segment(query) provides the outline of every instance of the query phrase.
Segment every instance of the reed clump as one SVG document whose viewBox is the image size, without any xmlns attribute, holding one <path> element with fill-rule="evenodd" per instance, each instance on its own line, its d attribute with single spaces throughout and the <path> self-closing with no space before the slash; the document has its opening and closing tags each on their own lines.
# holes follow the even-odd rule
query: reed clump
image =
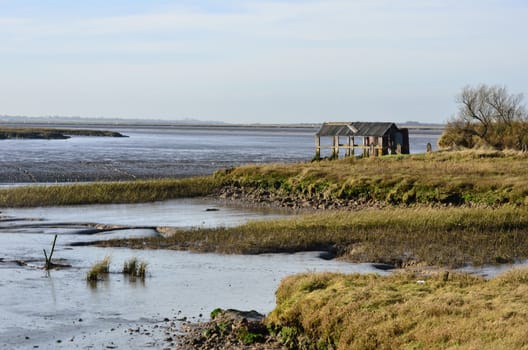
<svg viewBox="0 0 528 350">
<path fill-rule="evenodd" d="M 96 262 L 90 269 L 87 273 L 86 278 L 88 282 L 96 282 L 103 278 L 103 276 L 107 275 L 109 272 L 110 261 L 110 257 L 106 256 L 103 260 Z"/>
<path fill-rule="evenodd" d="M 426 277 L 408 272 L 392 274 L 387 276 L 354 274 L 350 275 L 330 273 L 308 273 L 287 277 L 281 283 L 276 293 L 277 305 L 265 321 L 270 329 L 274 330 L 291 349 L 430 349 L 522 349 L 527 347 L 525 326 L 528 315 L 528 269 L 510 271 L 490 280 L 465 274 L 451 273 L 446 280 L 441 274 Z"/>
<path fill-rule="evenodd" d="M 123 274 L 127 275 L 131 277 L 144 279 L 146 275 L 148 263 L 144 261 L 140 261 L 135 257 L 132 258 L 124 262 L 123 270 Z"/>
</svg>

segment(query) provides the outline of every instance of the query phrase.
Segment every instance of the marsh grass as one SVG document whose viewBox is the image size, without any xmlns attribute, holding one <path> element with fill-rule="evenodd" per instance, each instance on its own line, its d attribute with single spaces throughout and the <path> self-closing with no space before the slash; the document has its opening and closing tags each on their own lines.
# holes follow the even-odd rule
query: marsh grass
<svg viewBox="0 0 528 350">
<path fill-rule="evenodd" d="M 110 257 L 106 256 L 103 260 L 96 262 L 87 273 L 86 278 L 88 282 L 96 282 L 103 278 L 103 276 L 107 275 L 109 272 L 110 261 Z"/>
<path fill-rule="evenodd" d="M 270 221 L 254 222 L 231 228 L 205 228 L 182 230 L 172 230 L 166 238 L 158 237 L 100 242 L 101 245 L 127 246 L 132 248 L 175 249 L 222 253 L 255 254 L 275 252 L 328 251 L 344 260 L 356 262 L 383 262 L 401 266 L 420 264 L 455 267 L 471 263 L 476 265 L 513 262 L 518 259 L 528 258 L 528 209 L 505 206 L 498 208 L 397 208 L 354 212 L 344 211 L 331 211 L 311 213 L 289 218 Z"/>
<path fill-rule="evenodd" d="M 135 257 L 134 257 L 126 261 L 125 262 L 123 268 L 123 274 L 127 275 L 131 277 L 144 279 L 146 275 L 148 263 L 144 262 L 145 261 L 140 261 Z"/>
<path fill-rule="evenodd" d="M 217 193 L 221 188 L 232 186 L 247 190 L 256 190 L 269 192 L 280 198 L 292 198 L 297 201 L 321 199 L 343 204 L 358 201 L 362 202 L 375 201 L 393 205 L 435 204 L 450 205 L 473 205 L 500 206 L 505 204 L 521 206 L 528 206 L 528 177 L 525 172 L 528 167 L 528 154 L 510 151 L 475 151 L 441 152 L 402 156 L 388 156 L 376 158 L 354 159 L 286 164 L 250 165 L 219 171 L 210 176 L 181 179 L 144 180 L 121 182 L 103 182 L 54 186 L 27 186 L 0 190 L 0 207 L 20 207 L 86 204 L 150 202 L 177 198 L 203 196 Z"/>
<path fill-rule="evenodd" d="M 79 183 L 64 185 L 40 186 L 24 186 L 0 190 L 0 207 L 21 207 L 52 206 L 84 204 L 129 203 L 151 202 L 178 198 L 202 196 L 212 193 L 217 187 L 217 181 L 212 177 L 194 177 L 196 178 L 179 179 L 143 180 L 138 181 L 116 182 Z"/>
<path fill-rule="evenodd" d="M 353 201 L 368 201 L 372 200 L 393 205 L 426 204 L 436 203 L 457 205 L 466 204 L 477 204 L 495 206 L 505 204 L 528 205 L 528 178 L 526 174 L 528 163 L 528 154 L 510 151 L 478 150 L 479 151 L 433 152 L 425 154 L 389 156 L 375 158 L 355 159 L 350 158 L 331 161 L 289 164 L 253 165 L 243 166 L 217 175 L 226 183 L 246 189 L 258 189 L 274 193 L 280 196 L 304 199 L 329 199 L 342 202 Z"/>
<path fill-rule="evenodd" d="M 383 277 L 375 275 L 320 273 L 309 273 L 288 277 L 282 281 L 276 294 L 277 305 L 266 320 L 268 327 L 285 336 L 290 348 L 317 349 L 443 349 L 447 348 L 468 349 L 527 349 L 526 322 L 528 315 L 528 269 L 510 271 L 490 280 L 465 274 L 451 273 L 446 281 L 440 274 L 427 277 L 410 273 L 398 273 Z"/>
</svg>

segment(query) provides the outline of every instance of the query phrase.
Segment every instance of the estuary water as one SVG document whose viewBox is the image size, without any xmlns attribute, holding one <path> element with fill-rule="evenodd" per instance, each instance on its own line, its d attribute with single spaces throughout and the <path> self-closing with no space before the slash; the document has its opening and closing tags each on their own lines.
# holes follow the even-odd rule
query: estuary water
<svg viewBox="0 0 528 350">
<path fill-rule="evenodd" d="M 112 180 L 127 180 L 140 178 L 184 177 L 210 174 L 219 169 L 245 164 L 310 161 L 314 156 L 314 135 L 317 129 L 313 127 L 201 126 L 117 126 L 113 125 L 81 126 L 62 125 L 62 127 L 96 128 L 117 131 L 129 137 L 123 138 L 99 137 L 75 137 L 65 140 L 0 140 L 0 183 L 70 182 L 79 181 Z M 434 150 L 441 130 L 410 130 L 410 145 L 411 153 L 425 152 L 427 142 L 431 143 Z"/>
<path fill-rule="evenodd" d="M 0 225 L 0 349 L 104 349 L 121 348 L 125 349 L 166 348 L 171 342 L 165 340 L 168 319 L 177 328 L 185 321 L 207 320 L 210 312 L 216 307 L 258 311 L 264 313 L 271 311 L 275 304 L 274 293 L 282 278 L 292 274 L 313 271 L 329 271 L 369 273 L 382 273 L 369 264 L 354 264 L 320 259 L 318 251 L 295 254 L 267 254 L 248 256 L 207 254 L 162 250 L 134 250 L 123 248 L 101 248 L 89 246 L 71 246 L 75 243 L 121 237 L 156 236 L 156 226 L 187 227 L 209 227 L 238 225 L 249 220 L 265 220 L 291 215 L 280 211 L 241 208 L 201 199 L 162 202 L 147 204 L 71 206 L 57 208 L 3 209 Z M 133 257 L 148 263 L 148 274 L 145 280 L 131 280 L 120 273 L 124 262 Z M 85 277 L 90 266 L 106 256 L 111 257 L 110 274 L 95 285 L 86 282 Z M 49 252 L 54 234 L 58 234 L 57 244 L 53 256 L 54 262 L 70 266 L 46 272 L 42 268 L 44 261 L 43 248 Z M 90 223 L 126 226 L 123 230 L 87 233 L 86 229 Z"/>
<path fill-rule="evenodd" d="M 330 271 L 386 274 L 369 264 L 352 264 L 320 258 L 320 251 L 295 254 L 268 254 L 252 256 L 205 254 L 160 250 L 134 250 L 122 248 L 101 248 L 77 245 L 85 242 L 115 238 L 159 236 L 158 226 L 177 228 L 234 226 L 250 220 L 265 220 L 291 215 L 281 211 L 243 208 L 203 199 L 192 199 L 140 204 L 100 205 L 20 209 L 0 208 L 0 349 L 122 349 L 163 348 L 174 345 L 165 336 L 168 325 L 178 328 L 183 322 L 207 319 L 211 310 L 217 307 L 270 312 L 275 304 L 274 293 L 282 278 L 292 274 L 313 271 Z M 210 174 L 219 169 L 249 163 L 296 162 L 309 161 L 314 155 L 314 127 L 159 126 L 109 126 L 90 127 L 122 132 L 127 138 L 73 137 L 67 140 L 0 140 L 0 185 L 7 186 L 84 181 L 196 176 Z M 120 273 L 124 262 L 133 257 L 148 262 L 148 276 L 144 280 L 131 280 Z M 90 266 L 106 256 L 111 258 L 110 274 L 94 286 L 86 282 L 85 277 Z M 411 153 L 424 152 L 426 143 L 435 145 L 440 132 L 424 130 L 410 134 Z M 42 269 L 44 262 L 43 248 L 49 251 L 55 233 L 58 237 L 53 262 L 69 266 L 47 272 Z M 103 227 L 119 227 L 119 230 L 107 230 Z"/>
</svg>

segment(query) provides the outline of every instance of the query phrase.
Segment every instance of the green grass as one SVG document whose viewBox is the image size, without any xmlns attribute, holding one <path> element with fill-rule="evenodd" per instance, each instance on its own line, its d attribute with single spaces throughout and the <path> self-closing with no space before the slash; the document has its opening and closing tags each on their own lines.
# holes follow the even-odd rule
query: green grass
<svg viewBox="0 0 528 350">
<path fill-rule="evenodd" d="M 410 273 L 398 273 L 383 277 L 376 275 L 317 273 L 309 273 L 288 277 L 282 281 L 276 294 L 277 305 L 265 321 L 269 327 L 282 336 L 284 342 L 292 349 L 334 349 L 338 350 L 369 349 L 528 349 L 528 339 L 525 322 L 528 317 L 528 269 L 512 271 L 490 280 L 464 274 L 451 273 L 446 281 L 441 274 L 426 277 Z"/>
<path fill-rule="evenodd" d="M 328 201 L 344 206 L 357 202 L 374 201 L 391 205 L 437 204 L 448 205 L 479 205 L 498 206 L 506 203 L 518 205 L 528 205 L 528 178 L 525 173 L 528 166 L 528 155 L 517 152 L 479 151 L 461 151 L 459 152 L 440 152 L 412 155 L 385 156 L 377 158 L 355 159 L 350 158 L 333 161 L 324 161 L 309 163 L 242 166 L 217 175 L 224 183 L 248 192 L 260 193 L 269 192 L 283 198 L 290 198 L 303 201 Z"/>
<path fill-rule="evenodd" d="M 107 203 L 136 203 L 213 194 L 225 186 L 237 187 L 244 191 L 269 191 L 282 198 L 290 197 L 296 200 L 315 198 L 346 204 L 352 201 L 377 201 L 385 203 L 387 209 L 355 212 L 319 212 L 295 218 L 262 223 L 254 222 L 234 228 L 201 229 L 174 231 L 169 238 L 154 238 L 104 243 L 142 248 L 145 241 L 148 247 L 250 254 L 315 250 L 331 251 L 343 259 L 351 261 L 380 261 L 402 266 L 413 264 L 426 264 L 446 266 L 459 266 L 469 262 L 476 264 L 512 262 L 516 259 L 528 258 L 527 225 L 528 196 L 527 155 L 513 152 L 476 151 L 436 153 L 417 155 L 279 165 L 247 166 L 218 172 L 212 176 L 176 180 L 172 179 L 122 182 L 106 182 L 57 186 L 40 186 L 0 189 L 0 207 L 12 207 Z"/>
<path fill-rule="evenodd" d="M 512 262 L 518 259 L 528 258 L 528 209 L 504 206 L 499 208 L 396 208 L 380 210 L 367 210 L 358 212 L 340 211 L 317 212 L 274 221 L 254 222 L 231 228 L 200 228 L 183 230 L 163 229 L 168 238 L 157 237 L 100 242 L 101 245 L 127 246 L 132 248 L 179 249 L 207 252 L 246 254 L 255 254 L 275 252 L 294 252 L 316 250 L 331 251 L 342 259 L 355 262 L 384 262 L 402 266 L 421 264 L 456 267 L 468 263 L 479 264 Z"/>
<path fill-rule="evenodd" d="M 218 182 L 212 177 L 194 177 L 196 178 L 179 179 L 143 180 L 138 181 L 116 182 L 79 183 L 64 185 L 36 186 L 26 186 L 4 189 L 0 189 L 0 207 L 23 207 L 52 206 L 84 204 L 128 203 L 151 202 L 186 197 L 204 196 L 213 192 L 218 186 Z"/>
<path fill-rule="evenodd" d="M 505 205 L 528 206 L 528 177 L 525 172 L 528 167 L 528 154 L 514 152 L 483 151 L 443 152 L 404 156 L 391 156 L 363 159 L 346 159 L 306 163 L 261 165 L 254 165 L 219 171 L 210 176 L 182 179 L 147 180 L 120 182 L 104 182 L 58 186 L 35 186 L 0 189 L 0 207 L 49 206 L 54 205 L 149 202 L 176 198 L 202 196 L 218 193 L 223 188 L 235 188 L 246 194 L 261 195 L 265 193 L 276 198 L 296 202 L 321 203 L 333 207 L 363 207 L 373 202 L 391 206 L 434 205 L 497 206 Z"/>
</svg>

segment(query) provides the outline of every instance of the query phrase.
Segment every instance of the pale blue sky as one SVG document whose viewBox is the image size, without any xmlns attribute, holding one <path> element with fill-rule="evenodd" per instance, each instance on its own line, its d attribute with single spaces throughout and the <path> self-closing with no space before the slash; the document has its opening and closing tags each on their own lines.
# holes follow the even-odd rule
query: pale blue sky
<svg viewBox="0 0 528 350">
<path fill-rule="evenodd" d="M 97 117 L 182 119 L 186 118 L 241 123 L 278 123 L 321 122 L 326 120 L 403 121 L 443 122 L 455 113 L 454 95 L 465 85 L 482 83 L 505 85 L 514 93 L 528 93 L 528 0 L 291 0 L 167 1 L 97 0 L 93 1 L 39 0 L 0 0 L 0 114 L 37 116 L 50 115 Z"/>
</svg>

